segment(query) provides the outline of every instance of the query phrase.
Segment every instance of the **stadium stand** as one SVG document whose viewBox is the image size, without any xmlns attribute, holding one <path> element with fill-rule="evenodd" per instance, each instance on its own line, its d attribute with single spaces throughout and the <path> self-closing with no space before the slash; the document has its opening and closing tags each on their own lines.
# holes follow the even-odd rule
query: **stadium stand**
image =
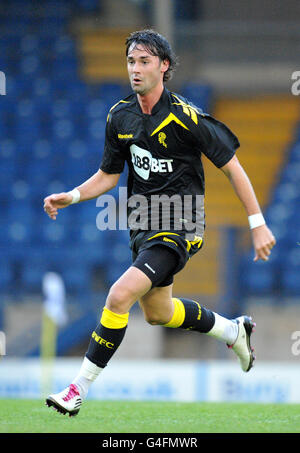
<svg viewBox="0 0 300 453">
<path fill-rule="evenodd" d="M 37 6 L 29 1 L 26 9 L 22 0 L 1 1 L 0 24 L 3 38 L 0 42 L 0 68 L 7 76 L 7 96 L 0 97 L 0 201 L 1 205 L 0 228 L 0 292 L 5 293 L 18 289 L 24 293 L 40 292 L 42 276 L 48 269 L 62 272 L 68 293 L 79 297 L 90 292 L 94 272 L 100 269 L 105 277 L 105 284 L 108 288 L 130 263 L 128 244 L 128 232 L 100 231 L 95 227 L 98 210 L 94 201 L 77 205 L 61 212 L 56 222 L 51 222 L 42 210 L 42 198 L 50 193 L 68 190 L 90 177 L 99 164 L 103 147 L 106 117 L 110 106 L 129 93 L 126 71 L 120 57 L 128 30 L 105 32 L 86 31 L 74 37 L 68 26 L 73 17 L 101 11 L 101 0 L 76 0 L 44 1 Z M 300 126 L 296 132 L 296 137 L 285 162 L 285 153 L 299 117 L 299 104 L 293 99 L 290 105 L 285 99 L 241 100 L 228 99 L 214 105 L 211 86 L 194 84 L 184 84 L 181 92 L 205 111 L 212 112 L 236 132 L 243 144 L 242 159 L 264 207 L 268 206 L 266 216 L 280 241 L 268 266 L 253 265 L 248 254 L 241 259 L 241 280 L 245 292 L 262 294 L 280 289 L 291 295 L 299 294 L 300 284 L 298 273 L 300 258 L 299 234 L 300 220 L 297 209 L 299 203 L 300 147 Z M 200 257 L 195 257 L 187 272 L 180 273 L 176 286 L 178 294 L 199 293 L 199 274 L 202 278 L 201 291 L 205 294 L 215 296 L 219 289 L 218 255 L 222 242 L 219 226 L 224 224 L 242 226 L 245 218 L 223 175 L 219 177 L 209 164 L 204 160 L 207 176 L 207 219 L 211 227 L 207 234 L 207 243 Z M 257 169 L 257 159 L 268 163 L 268 171 L 262 175 Z M 93 314 L 86 314 L 87 322 L 94 323 Z M 126 186 L 126 173 L 121 178 L 121 186 Z M 118 65 L 111 64 L 111 54 Z M 244 124 L 240 122 L 242 108 Z M 262 149 L 266 152 L 267 158 L 263 158 Z M 221 192 L 223 209 L 219 202 Z"/>
<path fill-rule="evenodd" d="M 42 276 L 46 270 L 56 270 L 62 273 L 69 293 L 81 294 L 91 286 L 91 277 L 95 268 L 106 265 L 108 286 L 118 277 L 130 262 L 128 250 L 128 232 L 100 232 L 96 227 L 96 218 L 99 211 L 94 202 L 86 203 L 61 212 L 56 222 L 51 222 L 44 214 L 42 208 L 43 197 L 50 193 L 62 191 L 79 184 L 93 173 L 99 164 L 103 147 L 106 116 L 110 107 L 129 93 L 126 72 L 121 58 L 115 58 L 126 77 L 126 84 L 120 83 L 120 72 L 113 73 L 114 67 L 110 64 L 103 64 L 103 55 L 95 55 L 95 51 L 104 51 L 108 55 L 122 52 L 126 31 L 87 33 L 77 39 L 69 31 L 69 23 L 74 16 L 99 11 L 102 2 L 94 0 L 77 0 L 71 4 L 68 0 L 58 1 L 46 1 L 36 7 L 30 1 L 25 9 L 22 1 L 14 0 L 2 4 L 0 11 L 0 22 L 5 38 L 0 42 L 1 68 L 7 76 L 7 97 L 2 96 L 0 106 L 0 163 L 1 181 L 0 196 L 4 214 L 0 221 L 2 262 L 1 267 L 1 291 L 5 293 L 18 284 L 23 293 L 40 292 Z M 108 83 L 106 73 L 97 73 L 93 80 L 89 76 L 89 62 L 101 62 L 100 67 L 110 71 Z M 126 186 L 126 173 L 121 177 L 121 185 Z M 15 280 L 16 268 L 22 278 Z M 118 196 L 117 188 L 112 194 Z M 108 253 L 111 258 L 107 263 Z"/>
<path fill-rule="evenodd" d="M 241 284 L 242 292 L 258 295 L 270 294 L 287 297 L 294 297 L 299 295 L 300 287 L 299 275 L 300 253 L 300 218 L 298 208 L 299 204 L 300 162 L 300 147 L 299 126 L 300 108 L 298 100 L 293 100 L 295 116 L 290 133 L 290 142 L 283 143 L 285 152 L 269 195 L 268 203 L 265 208 L 265 219 L 277 238 L 277 244 L 267 265 L 252 262 L 251 252 L 242 258 L 241 267 Z"/>
</svg>

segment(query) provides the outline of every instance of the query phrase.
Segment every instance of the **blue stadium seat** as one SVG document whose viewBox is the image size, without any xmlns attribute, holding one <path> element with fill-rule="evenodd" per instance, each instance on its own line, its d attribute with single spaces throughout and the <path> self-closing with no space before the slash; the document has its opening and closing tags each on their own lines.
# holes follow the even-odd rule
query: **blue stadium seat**
<svg viewBox="0 0 300 453">
<path fill-rule="evenodd" d="M 10 286 L 13 282 L 13 271 L 11 262 L 6 258 L 5 260 L 5 258 L 0 261 L 0 292 L 5 292 L 9 290 Z"/>
<path fill-rule="evenodd" d="M 44 5 L 43 6 L 43 14 L 45 18 L 50 17 L 56 17 L 63 18 L 64 20 L 68 19 L 72 11 L 72 2 L 57 0 L 53 0 L 49 1 L 46 1 Z"/>
<path fill-rule="evenodd" d="M 24 202 L 25 204 L 30 204 L 30 210 L 31 208 L 33 212 L 34 210 L 34 189 L 32 185 L 27 181 L 23 179 L 16 179 L 13 184 L 12 183 L 11 189 L 7 195 L 7 199 L 10 207 L 12 204 Z"/>
<path fill-rule="evenodd" d="M 292 147 L 290 151 L 289 158 L 289 162 L 298 163 L 300 162 L 300 139 L 299 140 L 299 141 L 295 143 Z M 299 130 L 300 132 L 300 127 Z M 298 137 L 300 138 L 300 136 Z"/>
<path fill-rule="evenodd" d="M 32 158 L 38 161 L 43 161 L 48 159 L 49 164 L 51 164 L 51 155 L 53 151 L 51 142 L 47 139 L 46 139 L 41 138 L 34 142 L 34 144 L 32 150 Z"/>
<path fill-rule="evenodd" d="M 39 50 L 40 43 L 39 36 L 36 34 L 30 33 L 23 35 L 20 41 L 20 48 L 23 55 L 32 54 L 36 54 Z"/>
<path fill-rule="evenodd" d="M 72 56 L 66 56 L 63 55 L 56 57 L 54 61 L 53 60 L 52 73 L 54 77 L 60 80 L 67 80 L 70 84 L 70 80 L 74 77 L 76 77 L 78 69 L 78 62 L 76 57 Z"/>
<path fill-rule="evenodd" d="M 6 234 L 4 234 L 4 240 L 6 237 L 5 245 L 14 245 L 18 247 L 20 246 L 24 246 L 25 244 L 29 245 L 32 239 L 34 232 L 33 225 L 26 220 L 20 220 L 14 221 L 14 219 L 11 223 L 7 224 L 5 228 L 6 230 Z"/>
<path fill-rule="evenodd" d="M 112 286 L 121 276 L 123 272 L 123 270 L 119 267 L 117 266 L 113 263 L 111 263 L 106 269 L 107 280 L 107 284 L 110 286 Z"/>
<path fill-rule="evenodd" d="M 270 262 L 266 263 L 260 261 L 255 263 L 253 261 L 253 256 L 248 256 L 242 267 L 241 278 L 240 284 L 244 292 L 246 290 L 251 294 L 259 295 L 270 294 L 274 288 L 275 281 L 274 270 L 274 266 Z"/>
<path fill-rule="evenodd" d="M 31 256 L 30 259 L 25 259 L 22 263 L 22 267 L 21 280 L 25 290 L 30 291 L 37 291 L 42 292 L 42 282 L 45 272 L 47 272 L 47 255 L 44 256 L 36 257 Z"/>
<path fill-rule="evenodd" d="M 36 185 L 40 187 L 50 180 L 54 178 L 55 172 L 55 168 L 53 168 L 52 163 L 51 157 L 32 161 L 28 160 L 26 163 L 26 167 L 24 173 L 28 181 L 32 184 Z"/>
<path fill-rule="evenodd" d="M 123 99 L 123 95 L 124 93 L 122 85 L 118 83 L 114 83 L 104 82 L 100 84 L 100 97 L 102 101 L 110 103 L 110 107 L 116 102 L 117 102 L 122 99 Z"/>
<path fill-rule="evenodd" d="M 4 139 L 0 141 L 0 159 L 2 163 L 8 162 L 12 162 L 16 161 L 17 153 L 17 149 L 16 142 L 12 139 Z M 1 119 L 1 113 L 0 115 L 0 121 Z"/>
<path fill-rule="evenodd" d="M 58 193 L 66 191 L 67 189 L 65 184 L 64 181 L 57 179 L 51 179 L 45 183 L 45 192 L 49 195 L 53 193 Z"/>
<path fill-rule="evenodd" d="M 290 296 L 298 296 L 299 298 L 300 292 L 299 270 L 299 266 L 296 270 L 296 268 L 284 268 L 282 274 L 282 288 L 285 293 Z"/>
<path fill-rule="evenodd" d="M 66 18 L 61 16 L 60 18 L 58 15 L 51 16 L 47 15 L 47 16 L 41 19 L 38 24 L 37 31 L 40 35 L 44 37 L 47 36 L 57 36 L 65 33 L 65 28 L 67 24 L 66 22 Z"/>
<path fill-rule="evenodd" d="M 67 187 L 72 187 L 77 186 L 87 179 L 92 176 L 92 172 L 85 166 L 87 165 L 81 165 L 80 167 L 79 159 L 73 159 L 66 163 L 63 167 L 62 178 Z"/>
<path fill-rule="evenodd" d="M 31 55 L 23 55 L 19 62 L 19 73 L 24 77 L 29 76 L 33 78 L 35 78 L 39 76 L 42 72 L 42 68 L 41 61 L 38 55 L 33 54 Z"/>
<path fill-rule="evenodd" d="M 52 130 L 53 138 L 58 141 L 64 142 L 64 147 L 65 145 L 67 146 L 74 133 L 74 127 L 72 122 L 67 116 L 66 118 L 62 118 L 58 119 L 53 122 L 53 128 Z"/>
<path fill-rule="evenodd" d="M 300 142 L 296 142 L 290 147 L 285 166 L 283 166 L 278 183 L 273 192 L 270 203 L 265 212 L 265 217 L 268 225 L 275 235 L 277 243 L 266 266 L 260 265 L 258 267 L 251 264 L 243 265 L 243 287 L 248 291 L 252 291 L 256 288 L 259 293 L 280 293 L 292 297 L 299 297 L 300 293 L 300 281 L 299 277 L 300 261 L 300 214 L 299 209 L 300 195 L 299 191 L 300 175 Z"/>
<path fill-rule="evenodd" d="M 31 199 L 18 199 L 11 197 L 10 200 L 10 204 L 8 210 L 7 217 L 9 222 L 18 221 L 29 223 L 33 223 L 34 219 L 34 211 Z"/>
<path fill-rule="evenodd" d="M 65 99 L 56 99 L 51 105 L 50 107 L 51 111 L 51 115 L 56 119 L 61 118 L 70 118 L 72 115 L 72 104 L 71 100 Z"/>
<path fill-rule="evenodd" d="M 89 123 L 87 130 L 88 135 L 89 133 L 89 139 L 97 141 L 100 146 L 100 143 L 104 144 L 105 134 L 106 123 L 107 122 L 102 119 L 95 119 Z"/>
<path fill-rule="evenodd" d="M 28 117 L 31 121 L 36 119 L 37 113 L 37 106 L 34 100 L 35 99 L 30 98 L 30 94 L 32 87 L 32 83 L 33 82 L 28 79 L 24 80 L 20 83 L 24 83 L 23 84 L 22 88 L 26 96 L 22 96 L 22 99 L 19 100 L 16 106 L 16 117 L 17 121 L 21 120 L 22 121 L 26 120 Z M 28 82 L 28 87 L 27 85 Z"/>
<path fill-rule="evenodd" d="M 80 9 L 83 12 L 87 13 L 91 13 L 98 9 L 100 5 L 100 4 L 99 0 L 76 0 L 77 5 Z"/>
<path fill-rule="evenodd" d="M 89 99 L 89 92 L 87 84 L 83 82 L 77 78 L 77 73 L 76 71 L 72 73 L 71 79 L 60 79 L 55 77 L 55 84 L 59 87 L 64 90 L 64 96 L 72 101 L 73 105 L 73 112 L 81 113 Z"/>
<path fill-rule="evenodd" d="M 0 161 L 0 166 L 1 182 L 1 186 L 5 187 L 9 187 L 15 180 L 17 172 L 17 168 L 15 163 L 14 160 L 9 160 L 4 161 Z"/>
<path fill-rule="evenodd" d="M 294 163 L 296 162 L 289 162 L 285 167 L 283 170 L 282 175 L 282 181 L 292 182 L 295 183 L 299 183 L 300 181 L 300 162 Z"/>
<path fill-rule="evenodd" d="M 87 159 L 89 154 L 91 154 L 89 152 L 87 143 L 83 140 L 77 139 L 73 139 L 75 140 L 70 141 L 66 150 L 67 156 L 67 162 L 69 158 L 71 159 L 75 159 L 82 161 Z"/>
<path fill-rule="evenodd" d="M 268 221 L 272 223 L 279 224 L 287 222 L 293 215 L 293 204 L 291 203 L 281 202 L 277 202 L 268 207 L 266 218 L 267 217 Z"/>
<path fill-rule="evenodd" d="M 47 245 L 50 247 L 60 247 L 65 246 L 68 242 L 71 242 L 71 238 L 69 232 L 65 229 L 63 224 L 58 221 L 54 221 L 48 218 L 47 217 L 47 222 L 41 217 L 41 221 L 35 230 L 35 241 L 42 245 Z"/>
<path fill-rule="evenodd" d="M 102 157 L 104 148 L 104 134 L 101 140 L 98 139 L 89 135 L 86 139 L 85 142 L 87 144 L 89 153 L 93 154 L 93 156 L 97 158 L 97 154 L 98 156 L 99 164 L 100 166 L 100 161 Z"/>
<path fill-rule="evenodd" d="M 7 69 L 9 65 L 9 57 L 5 55 L 4 51 L 0 48 L 0 52 L 3 52 L 0 55 L 0 67 L 2 71 L 6 74 L 7 74 Z"/>
<path fill-rule="evenodd" d="M 84 109 L 89 121 L 94 120 L 99 120 L 106 121 L 106 118 L 108 113 L 106 105 L 107 104 L 100 99 L 98 98 L 93 98 L 85 104 Z"/>
<path fill-rule="evenodd" d="M 40 133 L 40 127 L 39 118 L 34 115 L 26 117 L 16 119 L 15 128 L 15 137 L 18 142 L 24 144 L 24 147 L 27 143 L 31 146 L 33 142 L 39 139 Z M 29 145 L 27 149 L 30 149 Z"/>
<path fill-rule="evenodd" d="M 67 35 L 61 35 L 56 38 L 56 39 L 54 43 L 54 50 L 57 55 L 61 58 L 65 57 L 69 58 L 72 57 L 72 58 L 76 57 L 76 47 L 74 39 Z"/>
<path fill-rule="evenodd" d="M 285 251 L 285 253 L 282 257 L 283 262 L 282 267 L 282 287 L 285 292 L 290 295 L 296 296 L 300 296 L 300 280 L 299 276 L 300 262 L 300 247 L 295 241 L 293 246 L 291 247 L 289 251 Z"/>
<path fill-rule="evenodd" d="M 297 186 L 291 182 L 283 182 L 276 187 L 274 191 L 272 203 L 277 203 L 275 202 L 282 203 L 280 202 L 286 203 L 293 202 L 299 195 L 299 191 L 297 190 Z"/>
<path fill-rule="evenodd" d="M 110 286 L 130 267 L 131 263 L 131 253 L 129 247 L 123 242 L 117 242 L 112 244 L 112 248 L 111 259 L 106 265 L 107 279 L 108 285 Z"/>
<path fill-rule="evenodd" d="M 71 262 L 65 259 L 63 268 L 61 270 L 61 274 L 64 280 L 66 287 L 68 293 L 86 292 L 89 290 L 91 282 L 91 271 L 90 266 L 80 260 L 76 261 L 72 260 Z"/>
<path fill-rule="evenodd" d="M 37 109 L 39 112 L 48 109 L 51 105 L 53 101 L 54 94 L 54 90 L 53 85 L 51 81 L 48 77 L 42 76 L 33 80 L 33 95 L 37 103 Z"/>
</svg>

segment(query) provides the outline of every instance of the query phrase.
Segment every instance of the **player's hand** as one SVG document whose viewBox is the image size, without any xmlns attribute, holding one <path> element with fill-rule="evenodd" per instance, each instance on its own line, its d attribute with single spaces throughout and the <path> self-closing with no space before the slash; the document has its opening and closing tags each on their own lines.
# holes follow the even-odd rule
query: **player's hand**
<svg viewBox="0 0 300 453">
<path fill-rule="evenodd" d="M 268 261 L 272 249 L 276 243 L 275 237 L 273 235 L 270 229 L 266 225 L 262 225 L 251 230 L 253 243 L 255 251 L 255 255 L 254 260 L 255 262 L 260 259 L 264 261 Z"/>
<path fill-rule="evenodd" d="M 54 194 L 47 196 L 44 200 L 44 210 L 52 220 L 56 220 L 56 217 L 58 213 L 58 209 L 61 209 L 66 207 L 70 205 L 72 200 L 72 196 L 68 193 L 62 192 L 64 193 Z"/>
</svg>

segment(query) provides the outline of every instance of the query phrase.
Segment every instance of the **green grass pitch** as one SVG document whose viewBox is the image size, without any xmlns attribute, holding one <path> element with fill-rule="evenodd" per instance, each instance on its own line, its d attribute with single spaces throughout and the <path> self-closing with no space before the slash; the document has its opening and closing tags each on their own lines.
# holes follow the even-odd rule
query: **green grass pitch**
<svg viewBox="0 0 300 453">
<path fill-rule="evenodd" d="M 0 433 L 7 433 L 300 433 L 300 404 L 208 403 L 186 403 L 156 402 L 86 401 L 77 416 L 73 417 L 64 416 L 47 407 L 42 400 L 31 400 L 1 399 L 0 404 Z"/>
</svg>

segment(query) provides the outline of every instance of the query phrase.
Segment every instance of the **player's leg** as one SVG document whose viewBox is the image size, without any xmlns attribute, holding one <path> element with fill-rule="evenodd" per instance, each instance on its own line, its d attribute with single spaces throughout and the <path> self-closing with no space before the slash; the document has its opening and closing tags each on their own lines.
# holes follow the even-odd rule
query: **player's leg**
<svg viewBox="0 0 300 453">
<path fill-rule="evenodd" d="M 156 287 L 140 298 L 140 305 L 143 311 L 146 321 L 152 325 L 161 325 L 165 327 L 186 329 L 187 330 L 194 330 L 203 333 L 213 334 L 216 333 L 216 320 L 223 319 L 224 329 L 218 329 L 218 333 L 213 336 L 226 342 L 232 343 L 236 340 L 238 330 L 235 322 L 222 317 L 213 312 L 196 301 L 184 298 L 179 299 L 172 296 L 173 284 L 172 285 L 161 287 Z"/>
<path fill-rule="evenodd" d="M 152 287 L 150 291 L 141 296 L 140 303 L 146 320 L 151 324 L 157 324 L 164 325 L 168 327 L 180 327 L 184 329 L 195 330 L 204 333 L 209 333 L 214 334 L 232 344 L 237 335 L 237 330 L 236 323 L 216 315 L 210 310 L 201 305 L 195 301 L 187 299 L 177 299 L 172 297 L 172 289 L 173 275 L 178 263 L 178 255 L 168 247 L 160 245 L 155 245 L 139 254 L 133 265 L 147 274 L 152 283 Z M 223 324 L 222 330 L 218 327 L 222 320 Z"/>
<path fill-rule="evenodd" d="M 139 299 L 146 321 L 153 325 L 158 324 L 172 328 L 181 328 L 187 330 L 193 330 L 206 334 L 224 342 L 232 348 L 239 358 L 241 366 L 244 371 L 249 371 L 252 366 L 254 359 L 253 351 L 250 344 L 250 338 L 254 325 L 251 319 L 245 316 L 240 317 L 235 320 L 228 319 L 206 308 L 197 301 L 184 298 L 172 298 L 173 275 L 178 263 L 178 256 L 171 248 L 161 245 L 155 245 L 150 248 L 141 252 L 135 260 L 131 269 L 136 269 L 141 271 L 140 277 L 143 282 L 142 274 L 149 279 L 147 289 Z M 117 291 L 108 303 L 108 307 L 116 312 L 125 313 L 126 305 L 131 303 L 130 294 L 126 295 L 120 303 Z"/>
<path fill-rule="evenodd" d="M 139 303 L 144 315 L 145 320 L 152 325 L 163 325 L 168 323 L 173 316 L 174 310 L 174 305 L 172 299 L 173 283 L 169 285 L 161 287 L 156 287 L 152 288 L 149 292 L 140 298 Z"/>
<path fill-rule="evenodd" d="M 252 319 L 246 316 L 242 316 L 234 320 L 228 319 L 210 310 L 199 303 L 193 300 L 182 298 L 172 298 L 172 285 L 161 287 L 154 288 L 141 298 L 140 302 L 146 321 L 153 325 L 160 325 L 171 328 L 179 328 L 187 330 L 192 330 L 209 335 L 227 344 L 236 354 L 239 360 L 242 370 L 246 372 L 250 370 L 255 359 L 254 351 L 250 343 L 250 338 L 255 324 Z"/>
<path fill-rule="evenodd" d="M 172 292 L 173 272 L 176 267 L 176 263 L 177 259 L 176 254 L 165 246 L 154 246 L 139 255 L 133 265 L 147 273 L 152 282 L 152 289 L 140 298 L 140 303 L 146 320 L 153 325 L 158 324 L 173 328 L 180 328 L 188 330 L 194 330 L 206 334 L 224 342 L 232 348 L 239 358 L 243 371 L 249 371 L 255 358 L 250 343 L 250 337 L 255 325 L 251 319 L 245 316 L 240 317 L 235 320 L 228 319 L 210 310 L 202 305 L 197 301 L 184 298 L 176 298 L 172 297 Z"/>
<path fill-rule="evenodd" d="M 147 276 L 140 270 L 131 266 L 114 284 L 109 291 L 99 324 L 95 329 L 92 334 L 86 355 L 87 359 L 98 368 L 103 369 L 116 351 L 123 340 L 127 326 L 129 317 L 129 312 L 131 308 L 137 300 L 150 290 L 151 286 L 151 282 Z"/>
<path fill-rule="evenodd" d="M 69 387 L 57 394 L 50 395 L 46 400 L 46 404 L 63 413 L 67 413 L 71 416 L 77 414 L 83 400 L 87 395 L 89 387 L 96 379 L 118 348 L 124 337 L 127 326 L 130 308 L 141 297 L 150 289 L 152 284 L 149 278 L 140 270 L 134 267 L 130 267 L 115 283 L 111 288 L 107 297 L 100 321 L 92 333 L 87 352 L 78 374 Z"/>
</svg>

